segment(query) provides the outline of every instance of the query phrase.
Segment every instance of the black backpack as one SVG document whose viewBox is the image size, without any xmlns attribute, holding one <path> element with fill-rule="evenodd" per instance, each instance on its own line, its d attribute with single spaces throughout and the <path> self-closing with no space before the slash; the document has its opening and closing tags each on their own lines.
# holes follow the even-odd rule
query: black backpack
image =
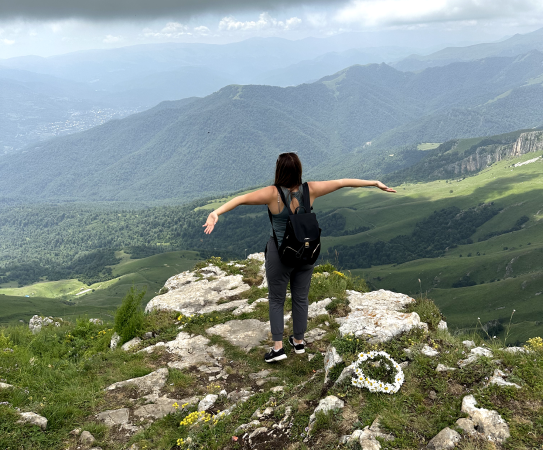
<svg viewBox="0 0 543 450">
<path fill-rule="evenodd" d="M 303 205 L 298 206 L 293 214 L 287 203 L 283 192 L 279 185 L 274 185 L 277 189 L 280 195 L 282 201 L 289 213 L 284 236 L 281 246 L 278 246 L 278 242 L 277 237 L 273 228 L 273 217 L 268 207 L 269 218 L 272 225 L 273 236 L 276 244 L 281 262 L 290 267 L 296 267 L 308 264 L 314 264 L 320 253 L 320 238 L 321 230 L 319 227 L 316 214 L 311 212 L 309 188 L 307 183 L 303 183 L 302 187 L 303 199 Z M 305 213 L 298 213 L 299 207 L 303 207 Z"/>
</svg>

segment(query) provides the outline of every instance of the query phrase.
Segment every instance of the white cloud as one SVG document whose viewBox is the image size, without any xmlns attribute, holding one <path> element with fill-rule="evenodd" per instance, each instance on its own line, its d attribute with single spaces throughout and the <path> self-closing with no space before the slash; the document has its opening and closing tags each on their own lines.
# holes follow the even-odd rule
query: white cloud
<svg viewBox="0 0 543 450">
<path fill-rule="evenodd" d="M 110 44 L 115 44 L 120 42 L 124 40 L 122 36 L 114 36 L 109 34 L 103 39 L 103 43 Z"/>
<path fill-rule="evenodd" d="M 341 23 L 354 23 L 371 27 L 378 26 L 458 21 L 467 21 L 506 18 L 529 14 L 543 14 L 543 2 L 539 0 L 517 0 L 513 2 L 508 0 L 378 0 L 353 0 L 350 4 L 337 12 L 335 19 Z"/>
<path fill-rule="evenodd" d="M 208 27 L 204 26 L 199 26 L 194 28 L 194 32 L 200 35 L 205 36 L 209 35 L 211 34 L 211 30 Z"/>
<path fill-rule="evenodd" d="M 191 28 L 187 25 L 176 22 L 169 22 L 159 31 L 155 31 L 149 28 L 145 28 L 143 31 L 143 35 L 146 37 L 160 38 L 162 39 L 166 38 L 171 39 L 179 38 L 183 36 L 188 36 L 192 35 Z"/>
<path fill-rule="evenodd" d="M 225 17 L 219 22 L 218 31 L 259 31 L 276 29 L 275 30 L 287 31 L 297 28 L 303 21 L 297 17 L 292 17 L 284 21 L 278 20 L 272 17 L 267 13 L 261 13 L 257 21 L 237 21 L 233 16 Z"/>
<path fill-rule="evenodd" d="M 12 45 L 16 42 L 13 40 L 5 39 L 1 39 L 0 42 L 4 44 L 5 45 Z"/>
</svg>

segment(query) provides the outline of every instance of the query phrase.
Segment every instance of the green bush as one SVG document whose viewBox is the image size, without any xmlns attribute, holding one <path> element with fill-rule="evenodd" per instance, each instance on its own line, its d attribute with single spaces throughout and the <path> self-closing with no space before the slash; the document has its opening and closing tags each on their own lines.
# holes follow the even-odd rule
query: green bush
<svg viewBox="0 0 543 450">
<path fill-rule="evenodd" d="M 144 330 L 144 313 L 141 307 L 141 302 L 145 294 L 145 289 L 139 292 L 132 286 L 123 300 L 115 315 L 114 329 L 121 338 L 122 343 L 126 342 L 139 335 Z"/>
</svg>

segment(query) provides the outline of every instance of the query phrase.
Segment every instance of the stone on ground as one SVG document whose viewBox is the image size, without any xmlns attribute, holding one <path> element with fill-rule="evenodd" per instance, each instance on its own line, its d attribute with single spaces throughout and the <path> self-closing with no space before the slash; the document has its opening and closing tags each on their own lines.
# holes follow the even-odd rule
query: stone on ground
<svg viewBox="0 0 543 450">
<path fill-rule="evenodd" d="M 332 301 L 332 299 L 328 298 L 323 299 L 323 300 L 310 304 L 308 308 L 308 318 L 312 318 L 316 317 L 320 315 L 327 315 L 330 313 L 326 310 L 326 306 L 328 306 Z"/>
<path fill-rule="evenodd" d="M 167 292 L 155 297 L 147 304 L 145 311 L 160 310 L 174 310 L 186 315 L 201 314 L 232 309 L 247 304 L 247 300 L 234 300 L 226 303 L 218 304 L 219 299 L 228 299 L 238 295 L 250 288 L 242 279 L 243 275 L 227 275 L 216 266 L 210 265 L 200 270 L 204 278 L 200 278 L 195 272 L 187 271 L 174 276 L 167 280 L 164 287 L 167 288 Z M 218 277 L 210 281 L 209 277 Z"/>
<path fill-rule="evenodd" d="M 304 340 L 308 343 L 312 343 L 318 340 L 320 340 L 325 336 L 326 332 L 326 331 L 322 329 L 317 327 L 305 333 Z"/>
<path fill-rule="evenodd" d="M 440 330 L 444 330 L 442 331 L 448 330 L 448 327 L 446 322 L 442 320 L 441 320 L 438 324 L 437 328 Z"/>
<path fill-rule="evenodd" d="M 214 394 L 209 394 L 201 400 L 198 404 L 198 412 L 206 411 L 207 410 L 213 406 L 217 400 L 219 396 Z"/>
<path fill-rule="evenodd" d="M 416 301 L 407 295 L 384 290 L 365 293 L 347 290 L 347 296 L 351 310 L 347 317 L 335 319 L 340 325 L 339 331 L 341 336 L 353 334 L 357 337 L 367 338 L 370 343 L 385 342 L 402 333 L 407 332 L 416 327 L 428 328 L 426 324 L 421 321 L 419 316 L 416 312 L 409 313 L 399 312 L 407 305 Z"/>
<path fill-rule="evenodd" d="M 98 420 L 102 421 L 106 426 L 111 427 L 119 425 L 127 425 L 129 422 L 129 408 L 122 408 L 115 410 L 107 410 L 97 414 L 96 416 Z"/>
<path fill-rule="evenodd" d="M 343 362 L 343 358 L 340 356 L 335 347 L 330 346 L 327 351 L 324 358 L 325 378 L 324 382 L 327 383 L 329 380 L 329 373 L 332 368 L 339 364 Z"/>
<path fill-rule="evenodd" d="M 117 382 L 107 387 L 106 390 L 110 391 L 115 389 L 132 385 L 136 387 L 139 392 L 144 393 L 148 393 L 157 392 L 164 387 L 169 374 L 168 369 L 162 368 L 145 376 L 126 380 L 124 381 Z"/>
<path fill-rule="evenodd" d="M 35 315 L 29 320 L 29 328 L 32 333 L 35 334 L 41 331 L 42 327 L 53 325 L 59 327 L 61 323 L 53 321 L 55 320 L 51 317 L 47 317 Z"/>
<path fill-rule="evenodd" d="M 442 364 L 438 364 L 436 368 L 437 373 L 438 372 L 453 371 L 458 370 L 455 368 L 446 366 Z"/>
<path fill-rule="evenodd" d="M 82 445 L 87 446 L 91 446 L 96 440 L 94 436 L 89 432 L 87 431 L 83 431 L 80 436 L 79 441 Z"/>
<path fill-rule="evenodd" d="M 465 418 L 461 418 L 456 421 L 456 425 L 463 430 L 463 432 L 470 435 L 476 433 L 475 427 L 473 421 L 469 419 Z"/>
<path fill-rule="evenodd" d="M 489 385 L 492 384 L 499 386 L 506 387 L 514 387 L 518 389 L 522 389 L 521 388 L 518 384 L 506 381 L 504 378 L 508 375 L 499 369 L 495 369 L 493 375 L 488 382 Z"/>
<path fill-rule="evenodd" d="M 477 402 L 472 394 L 463 398 L 461 411 L 468 414 L 473 422 L 475 427 L 478 432 L 483 434 L 487 439 L 501 444 L 508 438 L 510 437 L 510 432 L 507 424 L 497 411 L 476 407 Z"/>
<path fill-rule="evenodd" d="M 435 437 L 431 439 L 426 448 L 430 450 L 448 450 L 453 449 L 456 445 L 461 439 L 461 437 L 459 433 L 447 427 L 440 431 Z"/>
<path fill-rule="evenodd" d="M 25 412 L 19 413 L 20 417 L 17 423 L 25 423 L 35 425 L 41 428 L 42 430 L 46 430 L 48 422 L 46 418 L 38 414 L 31 412 Z"/>
<path fill-rule="evenodd" d="M 121 346 L 122 350 L 127 351 L 137 347 L 142 342 L 141 338 L 137 337 L 135 337 L 127 342 Z"/>
<path fill-rule="evenodd" d="M 110 347 L 111 349 L 115 349 L 118 345 L 121 339 L 121 338 L 115 331 L 114 334 L 112 336 L 110 343 Z"/>
<path fill-rule="evenodd" d="M 325 398 L 320 400 L 319 404 L 311 415 L 309 419 L 310 426 L 314 422 L 316 418 L 316 414 L 320 411 L 327 413 L 335 409 L 342 409 L 344 406 L 344 402 L 335 396 L 331 395 Z"/>
<path fill-rule="evenodd" d="M 421 353 L 426 356 L 430 357 L 434 357 L 438 355 L 440 353 L 426 344 L 425 344 L 421 350 Z"/>
<path fill-rule="evenodd" d="M 186 403 L 192 406 L 198 403 L 198 397 L 193 397 L 179 400 L 166 397 L 160 397 L 152 395 L 145 398 L 152 402 L 139 407 L 134 410 L 134 416 L 140 418 L 151 420 L 156 420 L 164 417 L 177 411 L 173 405 L 177 403 L 179 408 L 182 409 L 182 405 Z"/>
<path fill-rule="evenodd" d="M 351 436 L 346 439 L 349 442 L 358 441 L 362 449 L 363 450 L 381 450 L 381 445 L 376 438 L 378 438 L 389 441 L 393 440 L 394 436 L 386 433 L 381 430 L 380 426 L 379 417 L 374 420 L 371 426 L 367 426 L 362 430 L 355 430 Z"/>
<path fill-rule="evenodd" d="M 470 353 L 466 359 L 458 361 L 458 367 L 463 368 L 470 364 L 474 362 L 480 357 L 482 356 L 491 358 L 493 356 L 492 352 L 488 349 L 481 347 L 475 347 L 470 350 Z"/>
<path fill-rule="evenodd" d="M 179 369 L 187 368 L 193 365 L 209 364 L 213 366 L 216 362 L 216 358 L 222 357 L 224 350 L 220 347 L 215 345 L 209 346 L 210 340 L 200 335 L 191 335 L 185 332 L 180 332 L 174 340 L 164 343 L 158 343 L 141 350 L 149 353 L 158 349 L 162 349 L 174 356 L 177 360 L 168 362 L 168 367 Z"/>
<path fill-rule="evenodd" d="M 247 352 L 253 348 L 259 346 L 260 342 L 268 338 L 269 327 L 268 323 L 260 321 L 256 319 L 247 319 L 243 320 L 233 320 L 207 329 L 207 333 L 221 336 L 232 344 L 239 347 Z"/>
<path fill-rule="evenodd" d="M 355 374 L 355 367 L 354 363 L 350 365 L 346 367 L 345 367 L 337 379 L 334 384 L 337 385 L 348 379 L 350 381 L 353 377 Z"/>
<path fill-rule="evenodd" d="M 0 389 L 6 389 L 13 388 L 13 385 L 1 382 L 0 383 Z"/>
</svg>

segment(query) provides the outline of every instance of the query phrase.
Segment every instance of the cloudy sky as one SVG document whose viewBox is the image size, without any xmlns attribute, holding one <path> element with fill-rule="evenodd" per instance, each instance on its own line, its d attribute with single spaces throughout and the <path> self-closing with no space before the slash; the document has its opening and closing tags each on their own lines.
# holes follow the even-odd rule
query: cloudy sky
<svg viewBox="0 0 543 450">
<path fill-rule="evenodd" d="M 278 37 L 290 39 L 301 39 L 305 37 L 323 37 L 346 32 L 366 32 L 380 38 L 371 42 L 430 50 L 443 45 L 464 45 L 480 42 L 490 42 L 519 33 L 526 33 L 543 27 L 543 0 L 240 0 L 0 0 L 0 58 L 29 55 L 47 56 L 85 49 L 108 48 L 147 43 L 176 42 L 228 43 L 255 37 Z"/>
</svg>

